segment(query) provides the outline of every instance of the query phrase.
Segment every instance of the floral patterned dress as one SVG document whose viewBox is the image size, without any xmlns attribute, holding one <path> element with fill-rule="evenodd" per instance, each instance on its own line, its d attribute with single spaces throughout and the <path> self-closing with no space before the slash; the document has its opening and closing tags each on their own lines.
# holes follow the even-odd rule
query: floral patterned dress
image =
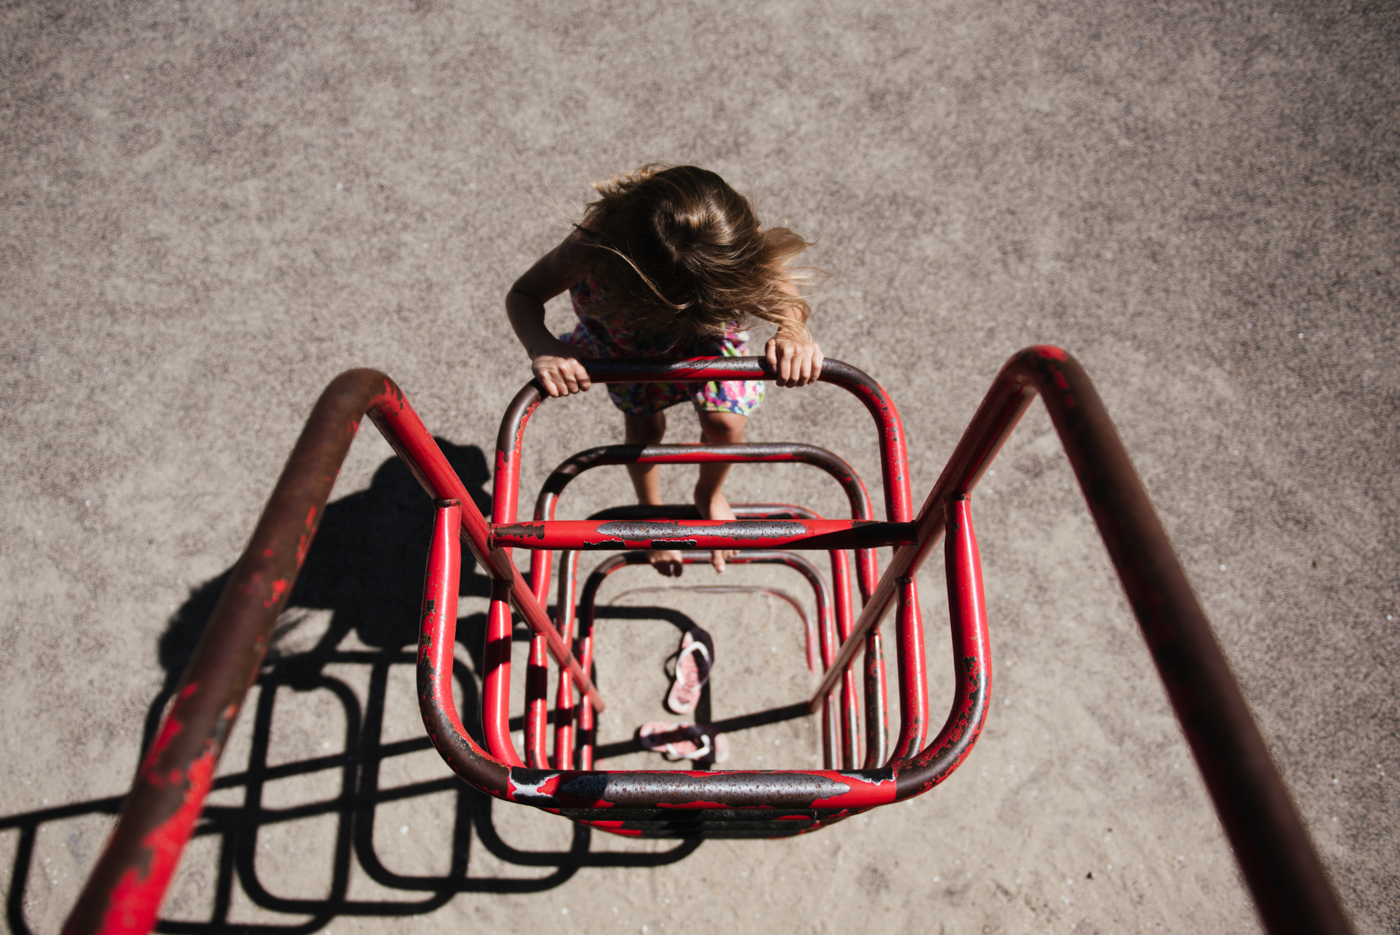
<svg viewBox="0 0 1400 935">
<path fill-rule="evenodd" d="M 596 358 L 660 357 L 680 358 L 748 355 L 748 333 L 744 331 L 729 332 L 721 337 L 709 337 L 678 345 L 665 335 L 648 335 L 630 326 L 628 312 L 611 301 L 605 285 L 597 276 L 589 276 L 572 286 L 570 294 L 574 310 L 579 320 L 572 332 L 560 336 L 561 340 Z M 763 401 L 765 385 L 763 381 L 711 381 L 703 383 L 650 383 L 608 384 L 608 391 L 613 403 L 627 415 L 645 416 L 654 414 L 689 399 L 697 411 L 722 411 L 748 416 Z"/>
</svg>

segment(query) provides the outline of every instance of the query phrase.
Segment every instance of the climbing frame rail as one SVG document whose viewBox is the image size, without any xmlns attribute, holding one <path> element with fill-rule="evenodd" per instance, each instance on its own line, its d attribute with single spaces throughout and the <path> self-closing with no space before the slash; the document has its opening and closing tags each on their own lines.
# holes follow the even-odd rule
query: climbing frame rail
<svg viewBox="0 0 1400 935">
<path fill-rule="evenodd" d="M 536 500 L 534 521 L 553 520 L 561 496 L 572 481 L 586 471 L 606 465 L 645 464 L 804 464 L 816 467 L 835 479 L 847 497 L 853 521 L 871 520 L 870 496 L 860 476 L 845 460 L 825 449 L 798 443 L 735 444 L 613 445 L 587 449 L 566 459 L 547 477 Z M 860 728 L 855 675 L 848 666 L 843 677 L 839 712 L 828 695 L 823 701 L 823 748 L 826 769 L 835 767 L 835 748 L 841 747 L 841 767 L 854 770 Z M 878 629 L 871 629 L 865 640 L 869 664 L 865 667 L 866 725 L 866 769 L 883 765 L 887 757 L 886 702 L 882 645 Z M 524 738 L 528 765 L 542 767 L 546 760 L 542 748 L 546 706 L 542 691 L 545 654 L 543 639 L 537 636 L 532 641 L 526 682 L 527 692 Z M 830 550 L 833 633 L 844 640 L 852 628 L 849 562 L 844 549 Z M 578 550 L 565 550 L 560 557 L 558 627 L 566 639 L 572 634 L 576 597 Z M 618 507 L 588 518 L 594 521 L 699 519 L 694 504 L 662 507 Z M 806 508 L 793 505 L 735 504 L 738 518 L 817 520 L 822 518 Z M 855 553 L 858 586 L 862 601 L 868 600 L 878 577 L 878 559 L 874 548 L 860 548 Z M 547 590 L 553 552 L 545 548 L 531 551 L 530 582 L 535 595 L 542 601 Z M 568 736 L 565 709 L 573 711 L 572 687 L 561 672 L 556 709 L 556 736 Z M 578 713 L 580 736 L 592 727 L 593 711 L 585 698 Z M 552 765 L 572 764 L 571 751 L 557 749 Z M 824 665 L 831 665 L 827 628 L 821 630 Z M 589 660 L 592 643 L 581 641 L 575 654 Z M 580 764 L 589 769 L 592 750 L 580 748 Z M 788 552 L 792 562 L 806 562 Z"/>
<path fill-rule="evenodd" d="M 897 608 L 895 645 L 901 707 L 900 735 L 888 764 L 857 771 L 610 772 L 531 769 L 488 753 L 466 732 L 453 707 L 451 679 L 462 541 L 493 581 L 487 652 L 487 693 L 493 667 L 509 666 L 510 609 L 515 609 L 597 712 L 604 708 L 596 689 L 508 554 L 508 546 L 561 549 L 566 540 L 586 548 L 600 529 L 540 522 L 534 530 L 513 530 L 518 489 L 520 438 L 540 392 L 529 386 L 515 400 L 498 440 L 495 499 L 488 524 L 397 387 L 376 371 L 352 370 L 335 379 L 319 400 L 229 581 L 140 769 L 116 827 L 65 927 L 66 932 L 147 932 L 153 927 L 162 897 L 213 781 L 214 769 L 313 539 L 337 473 L 362 417 L 368 413 L 432 498 L 438 511 L 427 567 L 418 690 L 428 733 L 451 769 L 485 793 L 628 832 L 670 821 L 686 809 L 768 836 L 786 819 L 812 829 L 859 810 L 918 795 L 947 777 L 969 752 L 987 711 L 990 665 L 978 557 L 967 498 L 1034 396 L 1041 395 L 1071 462 L 1268 931 L 1346 933 L 1345 918 L 1217 643 L 1094 388 L 1077 363 L 1057 347 L 1032 347 L 1016 355 L 1003 368 L 917 517 L 912 512 L 901 424 L 884 391 L 853 367 L 828 360 L 821 378 L 850 390 L 867 406 L 878 424 L 887 520 L 867 527 L 848 521 L 792 520 L 788 535 L 763 540 L 810 548 L 897 546 L 892 563 L 880 578 L 811 702 L 818 707 L 854 662 L 892 606 Z M 927 702 L 915 573 L 943 532 L 957 680 L 951 715 L 932 743 L 926 744 Z M 619 361 L 589 363 L 594 382 L 685 381 L 774 378 L 760 358 L 717 358 L 681 362 Z M 638 526 L 612 538 L 612 545 L 682 539 L 697 547 L 744 548 L 764 529 L 681 519 L 649 536 Z M 488 746 L 498 746 L 500 725 L 483 724 Z"/>
</svg>

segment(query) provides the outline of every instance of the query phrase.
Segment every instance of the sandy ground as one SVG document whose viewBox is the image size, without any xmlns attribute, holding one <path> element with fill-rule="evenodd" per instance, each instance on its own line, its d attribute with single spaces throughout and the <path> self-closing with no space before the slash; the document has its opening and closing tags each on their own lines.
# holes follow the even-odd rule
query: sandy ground
<svg viewBox="0 0 1400 935">
<path fill-rule="evenodd" d="M 565 232 L 592 180 L 653 160 L 705 164 L 751 195 L 763 218 L 821 239 L 810 259 L 830 272 L 813 325 L 827 353 L 871 371 L 902 406 L 920 500 L 999 366 L 1018 347 L 1043 341 L 1068 347 L 1093 375 L 1177 546 L 1359 932 L 1400 931 L 1397 693 L 1397 240 L 1400 17 L 1393 3 L 983 3 L 589 4 L 408 2 L 52 2 L 5 4 L 0 87 L 0 350 L 6 418 L 0 431 L 0 878 L 11 932 L 56 932 L 104 839 L 148 733 L 318 391 L 341 369 L 373 365 L 394 375 L 474 489 L 489 490 L 486 459 L 501 411 L 528 373 L 500 309 L 509 282 Z M 625 842 L 466 791 L 426 747 L 414 704 L 409 659 L 430 507 L 373 432 L 357 441 L 274 653 L 221 767 L 222 781 L 165 906 L 162 931 L 764 932 L 1246 932 L 1258 926 L 1227 847 L 1043 409 L 1033 408 L 976 499 L 997 677 L 986 733 L 963 769 L 933 793 L 795 841 Z M 599 681 L 617 702 L 602 737 L 620 750 L 639 722 L 663 716 L 664 663 L 686 618 L 714 632 L 719 656 L 708 704 L 717 719 L 800 698 L 811 683 L 793 610 L 755 594 L 655 593 L 662 580 L 635 568 L 609 583 Z M 842 453 L 876 484 L 875 436 L 862 410 L 833 387 L 771 392 L 750 438 L 809 441 Z M 600 392 L 543 407 L 528 433 L 525 497 L 568 452 L 621 437 L 607 397 Z M 734 499 L 797 501 L 839 516 L 839 490 L 809 468 L 739 469 Z M 811 764 L 815 725 L 795 720 L 732 734 L 733 765 Z M 922 575 L 935 706 L 950 696 L 945 603 L 937 560 Z M 615 468 L 579 480 L 561 517 L 625 501 L 626 483 Z M 801 591 L 791 572 L 758 569 L 719 580 Z M 481 579 L 464 584 L 463 633 L 480 632 Z M 664 481 L 683 500 L 691 475 L 677 468 Z M 692 567 L 682 585 L 719 583 Z"/>
</svg>

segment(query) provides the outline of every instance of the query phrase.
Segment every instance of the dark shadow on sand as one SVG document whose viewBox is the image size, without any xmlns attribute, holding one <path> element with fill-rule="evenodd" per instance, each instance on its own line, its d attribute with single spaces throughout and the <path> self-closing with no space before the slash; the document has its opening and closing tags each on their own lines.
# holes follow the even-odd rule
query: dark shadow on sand
<svg viewBox="0 0 1400 935">
<path fill-rule="evenodd" d="M 399 458 L 381 464 L 368 489 L 330 503 L 257 682 L 256 702 L 241 716 L 252 719 L 253 743 L 246 770 L 217 778 L 215 790 L 244 789 L 241 805 L 206 805 L 194 836 L 219 838 L 212 915 L 207 921 L 160 920 L 156 931 L 197 935 L 227 932 L 311 933 L 340 916 L 405 917 L 435 910 L 460 893 L 531 893 L 557 887 L 584 867 L 651 867 L 682 860 L 701 845 L 696 839 L 657 853 L 592 852 L 590 827 L 574 824 L 571 846 L 561 851 L 524 851 L 504 841 L 492 820 L 494 801 L 451 776 L 386 788 L 380 785 L 381 767 L 390 758 L 432 749 L 427 737 L 382 744 L 382 720 L 391 666 L 414 666 L 423 571 L 434 516 L 430 502 Z M 379 804 L 454 792 L 449 868 L 441 877 L 397 874 L 381 861 L 374 838 L 375 813 Z M 256 858 L 259 830 L 275 824 L 325 815 L 336 816 L 330 891 L 323 899 L 282 898 L 259 874 Z M 268 751 L 275 708 L 311 691 L 329 691 L 342 705 L 345 729 L 339 752 L 269 766 Z M 166 682 L 147 709 L 141 750 L 145 749 L 230 575 L 229 570 L 197 588 L 177 611 L 159 644 L 158 657 Z M 21 831 L 7 899 L 7 924 L 16 935 L 30 932 L 23 910 L 38 831 L 46 823 L 91 814 L 118 814 L 120 796 L 0 817 L 0 828 Z M 462 720 L 479 739 L 478 681 L 486 618 L 480 613 L 459 619 L 457 636 L 472 662 L 456 666 Z M 322 772 L 332 797 L 286 808 L 269 808 L 262 803 L 264 787 L 274 780 Z M 437 440 L 478 506 L 489 513 L 488 471 L 482 450 Z M 507 865 L 553 869 L 543 877 L 469 877 L 473 828 L 478 845 Z M 282 925 L 229 922 L 235 881 L 252 902 L 266 910 L 304 917 Z M 356 900 L 348 897 L 352 865 L 381 886 L 406 894 L 403 900 Z M 682 614 L 660 608 L 600 608 L 600 616 L 647 616 L 685 629 L 695 624 Z M 327 670 L 347 665 L 369 667 L 368 694 L 363 707 L 351 686 Z M 488 579 L 464 556 L 460 594 L 488 597 Z M 291 653 L 285 647 L 306 644 L 308 611 L 330 611 L 329 627 L 308 647 Z M 529 639 L 522 626 L 515 639 Z"/>
</svg>

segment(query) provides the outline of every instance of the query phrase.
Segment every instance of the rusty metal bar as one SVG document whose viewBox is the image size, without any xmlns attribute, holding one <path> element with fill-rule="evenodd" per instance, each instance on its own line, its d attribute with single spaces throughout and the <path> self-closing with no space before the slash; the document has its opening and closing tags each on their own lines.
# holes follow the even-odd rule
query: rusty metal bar
<svg viewBox="0 0 1400 935">
<path fill-rule="evenodd" d="M 999 373 L 918 515 L 916 543 L 899 548 L 827 677 L 808 705 L 815 709 L 889 605 L 900 582 L 911 580 L 943 531 L 949 503 L 969 495 L 1037 393 L 1046 406 L 1131 605 L 1173 707 L 1266 926 L 1271 933 L 1344 933 L 1350 931 L 1338 900 L 1201 607 L 1094 386 L 1077 361 L 1058 347 L 1034 346 L 1015 354 Z M 907 774 L 901 771 L 901 795 Z"/>
<path fill-rule="evenodd" d="M 806 444 L 773 442 L 728 444 L 616 445 L 601 446 L 578 452 L 559 464 L 542 485 L 535 507 L 534 521 L 553 520 L 559 498 L 570 482 L 586 470 L 605 465 L 648 464 L 747 463 L 801 463 L 818 467 L 838 482 L 847 496 L 853 519 L 868 520 L 872 518 L 869 496 L 863 481 L 848 462 L 828 450 Z M 857 576 L 863 601 L 872 593 L 878 578 L 878 556 L 872 548 L 856 551 Z M 538 550 L 531 553 L 531 582 L 539 595 L 550 573 L 550 551 Z"/>
<path fill-rule="evenodd" d="M 871 548 L 892 545 L 906 545 L 914 541 L 914 524 L 851 520 L 670 520 L 608 521 L 564 520 L 492 525 L 490 543 L 495 548 L 553 549 L 558 550 L 671 549 L 730 549 L 779 547 L 812 550 Z"/>
<path fill-rule="evenodd" d="M 455 615 L 449 615 L 457 585 L 451 573 L 458 565 L 453 552 L 461 546 L 450 537 L 435 534 L 425 585 L 419 673 L 420 699 L 426 726 L 437 750 L 455 773 L 484 792 L 503 799 L 569 815 L 621 834 L 641 834 L 643 829 L 623 826 L 659 809 L 675 817 L 673 809 L 703 811 L 760 810 L 771 816 L 774 809 L 804 809 L 810 817 L 831 818 L 894 801 L 897 790 L 895 772 L 889 768 L 846 772 L 807 770 L 785 771 L 636 771 L 544 770 L 507 766 L 480 749 L 463 730 L 452 700 L 450 650 L 455 638 Z M 441 514 L 458 508 L 456 502 L 439 503 L 439 526 L 452 521 Z"/>
<path fill-rule="evenodd" d="M 870 501 L 864 482 L 848 462 L 826 449 L 798 443 L 771 442 L 731 444 L 615 445 L 601 446 L 578 452 L 560 463 L 542 485 L 535 504 L 534 521 L 553 521 L 559 500 L 568 485 L 583 472 L 603 465 L 726 463 L 801 463 L 818 467 L 835 479 L 846 493 L 853 519 L 871 519 Z M 867 750 L 875 750 L 876 759 L 865 762 L 867 769 L 882 765 L 887 757 L 886 697 L 880 636 L 877 630 L 866 639 L 872 653 L 865 669 Z M 524 737 L 529 765 L 543 765 L 541 734 L 544 715 L 536 682 L 529 681 L 542 651 L 534 647 L 542 639 L 536 636 L 531 649 L 531 668 L 527 670 L 527 695 Z M 856 769 L 859 711 L 854 673 L 848 671 L 843 685 L 841 715 L 843 768 Z M 849 574 L 843 551 L 832 550 L 834 618 L 838 635 L 842 640 L 852 626 Z M 878 557 L 874 548 L 855 550 L 858 585 L 864 602 L 873 591 L 878 578 Z M 530 581 L 536 595 L 542 598 L 551 569 L 552 553 L 548 548 L 531 550 Z M 630 518 L 663 519 L 699 518 L 692 506 L 684 513 L 655 513 Z M 593 723 L 587 704 L 579 708 L 580 725 Z M 808 511 L 793 507 L 792 518 L 820 519 Z M 564 560 L 576 567 L 578 552 L 564 551 Z M 833 719 L 823 716 L 827 737 L 833 733 Z M 922 693 L 927 690 L 922 679 L 914 685 Z M 502 436 L 517 440 L 521 433 L 514 431 Z M 901 704 L 919 710 L 919 700 Z M 567 611 L 561 599 L 560 620 Z M 754 517 L 736 510 L 738 518 Z M 530 410 L 517 406 L 522 417 Z M 563 717 L 556 705 L 556 722 Z"/>
<path fill-rule="evenodd" d="M 823 363 L 820 381 L 842 387 L 856 397 L 868 410 L 878 425 L 887 520 L 904 523 L 913 517 L 904 431 L 897 409 L 883 388 L 865 372 L 845 362 L 829 359 Z M 715 357 L 684 360 L 629 359 L 591 360 L 583 362 L 593 383 L 672 382 L 696 382 L 738 380 L 774 380 L 775 375 L 763 357 Z M 518 440 L 519 430 L 512 435 Z"/>
<path fill-rule="evenodd" d="M 149 750 L 145 754 L 117 825 L 64 927 L 64 932 L 147 931 L 154 925 L 161 900 L 208 793 L 219 757 L 247 692 L 257 674 L 273 630 L 309 550 L 336 477 L 362 419 L 367 413 L 432 498 L 460 501 L 458 534 L 491 577 L 504 582 L 511 599 L 533 628 L 553 628 L 513 564 L 489 548 L 487 522 L 398 387 L 383 373 L 360 368 L 339 375 L 320 396 L 283 470 L 248 544 L 233 570 Z M 555 634 L 556 659 L 573 674 L 582 691 L 596 697 L 597 691 Z"/>
<path fill-rule="evenodd" d="M 898 412 L 885 390 L 866 373 L 844 362 L 828 359 L 823 365 L 820 381 L 845 388 L 864 405 L 877 424 L 887 521 L 901 524 L 913 519 L 904 430 Z M 894 756 L 911 756 L 923 747 L 928 727 L 928 704 L 923 632 L 916 585 L 912 578 L 899 583 L 895 658 L 900 691 L 901 721 Z M 765 359 L 716 357 L 685 360 L 628 359 L 592 360 L 584 364 L 594 383 L 637 382 L 700 382 L 714 380 L 770 380 L 776 377 Z M 495 523 L 507 523 L 514 517 L 519 485 L 520 453 L 527 421 L 544 398 L 538 384 L 532 380 L 517 393 L 499 427 L 497 443 L 494 512 Z M 490 664 L 484 680 L 483 702 L 499 713 L 498 719 L 485 718 L 486 738 L 503 757 L 516 757 L 505 726 L 499 719 L 508 699 L 501 683 L 508 684 L 510 663 L 503 653 L 487 654 Z M 877 568 L 872 547 L 857 552 L 857 576 L 863 598 L 868 605 Z M 882 660 L 879 632 L 869 624 L 860 631 L 875 660 Z M 866 669 L 866 691 L 884 698 L 883 670 Z M 883 752 L 886 739 L 883 718 L 870 726 L 870 744 Z M 548 556 L 532 559 L 532 582 L 548 575 Z M 782 545 L 772 542 L 742 542 L 720 548 Z M 648 547 L 639 543 L 622 548 Z M 840 668 L 851 665 L 848 657 Z"/>
</svg>

